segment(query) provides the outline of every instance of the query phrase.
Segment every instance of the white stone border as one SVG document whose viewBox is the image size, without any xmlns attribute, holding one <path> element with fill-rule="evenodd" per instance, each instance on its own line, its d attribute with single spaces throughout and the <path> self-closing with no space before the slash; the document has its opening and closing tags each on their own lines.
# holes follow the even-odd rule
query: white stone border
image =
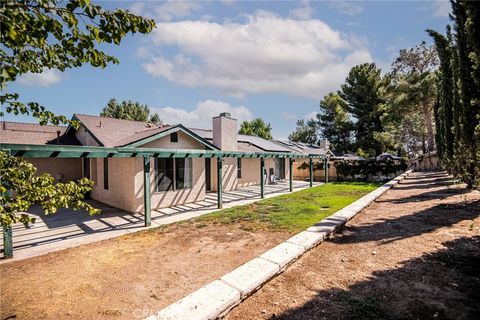
<svg viewBox="0 0 480 320">
<path fill-rule="evenodd" d="M 215 319 L 224 315 L 243 300 L 257 290 L 272 278 L 281 273 L 286 267 L 305 253 L 320 243 L 327 236 L 340 228 L 362 210 L 373 202 L 384 193 L 413 171 L 409 170 L 328 217 L 315 225 L 296 235 L 241 266 L 229 273 L 161 310 L 155 315 L 150 316 L 145 320 L 202 320 Z"/>
</svg>

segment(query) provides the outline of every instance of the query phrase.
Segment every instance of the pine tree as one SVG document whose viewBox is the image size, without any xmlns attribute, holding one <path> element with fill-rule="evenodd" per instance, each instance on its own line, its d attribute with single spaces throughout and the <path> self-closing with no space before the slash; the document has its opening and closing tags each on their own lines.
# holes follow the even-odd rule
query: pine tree
<svg viewBox="0 0 480 320">
<path fill-rule="evenodd" d="M 381 120 L 382 113 L 379 108 L 383 101 L 380 95 L 379 90 L 382 84 L 381 71 L 374 63 L 365 63 L 352 68 L 347 77 L 345 82 L 338 93 L 347 104 L 348 111 L 356 120 L 354 127 L 355 137 L 355 147 L 370 156 L 379 155 L 383 150 L 382 144 L 375 139 L 375 134 L 383 131 Z"/>
<path fill-rule="evenodd" d="M 352 132 L 354 127 L 350 119 L 350 116 L 347 112 L 347 104 L 338 94 L 330 93 L 324 97 L 320 103 L 321 112 L 317 116 L 320 129 L 320 134 L 322 138 L 329 140 L 335 150 L 340 151 L 345 153 L 351 150 L 352 141 L 351 140 Z"/>
</svg>

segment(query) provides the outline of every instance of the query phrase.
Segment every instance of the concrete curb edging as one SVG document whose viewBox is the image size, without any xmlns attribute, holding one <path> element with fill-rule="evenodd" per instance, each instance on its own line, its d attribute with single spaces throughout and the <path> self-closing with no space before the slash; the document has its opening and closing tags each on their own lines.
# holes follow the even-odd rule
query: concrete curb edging
<svg viewBox="0 0 480 320">
<path fill-rule="evenodd" d="M 183 319 L 188 320 L 193 319 L 202 320 L 215 319 L 223 316 L 244 299 L 256 291 L 268 281 L 282 272 L 286 267 L 308 251 L 323 241 L 325 237 L 342 227 L 357 214 L 372 203 L 383 194 L 413 171 L 409 170 L 388 182 L 366 195 L 338 211 L 311 227 L 271 249 L 227 274 L 161 310 L 157 314 L 150 316 L 145 320 L 178 320 Z"/>
</svg>

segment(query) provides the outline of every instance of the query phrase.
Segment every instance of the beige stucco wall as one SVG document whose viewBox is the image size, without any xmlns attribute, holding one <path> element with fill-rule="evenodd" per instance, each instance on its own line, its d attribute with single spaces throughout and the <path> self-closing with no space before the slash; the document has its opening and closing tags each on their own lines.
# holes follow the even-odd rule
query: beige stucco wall
<svg viewBox="0 0 480 320">
<path fill-rule="evenodd" d="M 99 146 L 99 145 L 85 128 L 83 125 L 80 125 L 79 129 L 75 131 L 75 137 L 80 141 L 82 145 L 87 146 Z"/>
<path fill-rule="evenodd" d="M 152 209 L 156 209 L 195 202 L 204 200 L 206 195 L 205 186 L 205 158 L 192 158 L 192 188 L 179 190 L 172 190 L 161 192 L 155 191 L 154 170 L 154 160 L 152 159 L 150 164 L 151 170 L 150 180 Z M 141 146 L 142 147 L 173 149 L 205 149 L 205 146 L 182 132 L 178 132 L 178 142 L 170 142 L 170 136 L 166 136 Z M 135 193 L 136 197 L 135 202 L 135 212 L 143 211 L 143 162 L 140 158 L 135 163 Z"/>
<path fill-rule="evenodd" d="M 46 173 L 50 174 L 55 180 L 55 182 L 61 182 L 74 181 L 80 179 L 82 176 L 82 159 L 78 158 L 25 158 L 26 162 L 32 163 L 37 170 L 36 175 L 40 175 Z"/>
<path fill-rule="evenodd" d="M 237 158 L 224 158 L 222 168 L 222 191 L 230 191 L 236 189 L 238 181 L 237 176 Z M 211 164 L 212 166 L 211 170 L 212 174 L 211 181 L 211 191 L 217 191 L 217 158 L 212 158 Z"/>
<path fill-rule="evenodd" d="M 142 196 L 135 193 L 136 189 L 134 188 L 136 163 L 138 162 L 142 163 L 142 159 L 136 158 L 108 158 L 108 182 L 109 186 L 108 190 L 104 189 L 104 177 L 103 173 L 104 169 L 102 157 L 97 159 L 91 159 L 91 178 L 95 183 L 95 184 L 90 194 L 91 198 L 111 206 L 130 212 L 136 212 L 136 205 L 135 200 L 137 196 Z"/>
</svg>

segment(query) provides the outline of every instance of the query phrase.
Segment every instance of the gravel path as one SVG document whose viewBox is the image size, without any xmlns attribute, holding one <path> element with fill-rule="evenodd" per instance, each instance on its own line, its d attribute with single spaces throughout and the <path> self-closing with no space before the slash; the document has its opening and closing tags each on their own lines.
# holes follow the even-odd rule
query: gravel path
<svg viewBox="0 0 480 320">
<path fill-rule="evenodd" d="M 454 185 L 450 177 L 443 173 L 416 173 L 408 177 L 349 222 L 342 232 L 309 252 L 227 315 L 227 320 L 242 319 L 480 319 L 480 191 L 467 191 L 463 185 Z"/>
</svg>

